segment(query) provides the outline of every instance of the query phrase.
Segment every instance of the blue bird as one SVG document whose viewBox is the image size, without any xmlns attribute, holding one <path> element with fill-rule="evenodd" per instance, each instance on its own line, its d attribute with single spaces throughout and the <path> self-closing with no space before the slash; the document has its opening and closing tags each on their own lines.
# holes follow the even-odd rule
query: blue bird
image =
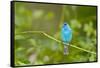
<svg viewBox="0 0 100 68">
<path fill-rule="evenodd" d="M 71 42 L 72 38 L 72 31 L 70 27 L 67 23 L 64 23 L 61 29 L 61 40 L 63 41 L 64 45 L 64 51 L 64 55 L 67 55 L 69 53 L 68 50 L 68 45 L 65 45 L 65 44 L 69 44 Z"/>
</svg>

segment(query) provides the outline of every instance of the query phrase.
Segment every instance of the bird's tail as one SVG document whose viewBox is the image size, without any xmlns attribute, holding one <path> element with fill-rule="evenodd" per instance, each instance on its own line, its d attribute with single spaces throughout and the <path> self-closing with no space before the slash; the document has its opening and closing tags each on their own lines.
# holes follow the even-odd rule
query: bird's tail
<svg viewBox="0 0 100 68">
<path fill-rule="evenodd" d="M 68 55 L 69 54 L 68 47 L 67 45 L 64 45 L 64 55 Z"/>
</svg>

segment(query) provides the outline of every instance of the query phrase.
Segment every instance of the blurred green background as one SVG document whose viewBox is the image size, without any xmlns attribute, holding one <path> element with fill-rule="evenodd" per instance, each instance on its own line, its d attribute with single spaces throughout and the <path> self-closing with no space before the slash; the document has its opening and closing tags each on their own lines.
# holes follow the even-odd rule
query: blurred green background
<svg viewBox="0 0 100 68">
<path fill-rule="evenodd" d="M 59 43 L 54 40 L 53 40 L 46 36 L 41 33 L 37 33 L 37 32 L 32 33 L 31 31 L 42 31 L 51 36 L 61 41 L 60 34 L 61 27 L 65 21 L 66 22 L 71 26 L 73 33 L 73 38 L 70 44 L 92 52 L 96 52 L 96 44 L 97 46 L 96 39 L 96 7 L 94 6 L 83 6 L 65 5 L 50 4 L 34 3 L 18 2 L 14 2 L 15 14 L 15 41 L 14 45 L 15 47 L 15 64 L 16 66 L 29 65 L 33 65 L 52 64 L 65 63 L 84 62 L 89 62 L 96 61 L 96 54 L 92 54 L 76 48 L 69 46 L 69 53 L 67 56 L 63 55 L 63 44 Z"/>
</svg>

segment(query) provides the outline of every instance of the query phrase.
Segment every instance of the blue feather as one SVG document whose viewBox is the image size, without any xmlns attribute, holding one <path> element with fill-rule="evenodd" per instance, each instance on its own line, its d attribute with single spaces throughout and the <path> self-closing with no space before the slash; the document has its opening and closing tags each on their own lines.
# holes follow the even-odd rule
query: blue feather
<svg viewBox="0 0 100 68">
<path fill-rule="evenodd" d="M 61 37 L 63 42 L 66 43 L 70 43 L 70 42 L 72 38 L 72 31 L 70 27 L 67 23 L 64 23 L 64 24 L 61 31 Z"/>
</svg>

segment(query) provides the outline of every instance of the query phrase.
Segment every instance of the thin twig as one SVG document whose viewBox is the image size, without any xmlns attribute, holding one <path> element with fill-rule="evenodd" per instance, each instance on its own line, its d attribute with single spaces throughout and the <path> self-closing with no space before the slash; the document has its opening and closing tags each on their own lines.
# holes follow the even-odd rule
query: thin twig
<svg viewBox="0 0 100 68">
<path fill-rule="evenodd" d="M 54 40 L 59 43 L 64 43 L 62 44 L 69 45 L 67 44 L 66 44 L 59 40 L 54 38 L 55 37 L 53 37 L 42 31 L 27 31 L 23 32 L 17 33 L 18 34 L 31 33 L 41 33 L 47 37 L 53 40 Z M 70 44 L 70 46 L 83 51 L 93 54 L 97 54 L 94 52 L 92 52 L 88 50 L 78 47 L 74 45 Z"/>
<path fill-rule="evenodd" d="M 63 23 L 64 19 L 64 16 L 65 12 L 64 14 L 65 9 L 65 5 L 62 5 L 62 9 L 60 21 L 60 28 L 62 23 Z"/>
</svg>

